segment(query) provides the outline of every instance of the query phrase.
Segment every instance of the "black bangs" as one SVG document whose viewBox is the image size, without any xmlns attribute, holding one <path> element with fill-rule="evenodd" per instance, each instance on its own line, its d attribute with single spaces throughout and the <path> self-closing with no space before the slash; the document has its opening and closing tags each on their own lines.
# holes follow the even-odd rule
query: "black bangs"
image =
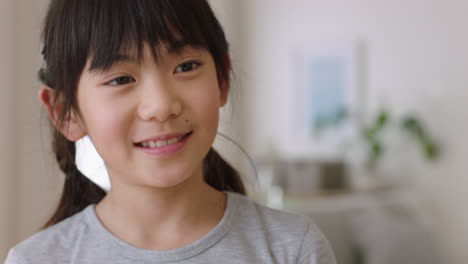
<svg viewBox="0 0 468 264">
<path fill-rule="evenodd" d="M 207 41 L 208 36 L 201 31 L 205 25 L 201 24 L 194 10 L 199 8 L 203 1 L 179 0 L 93 0 L 94 10 L 93 15 L 88 21 L 90 30 L 89 41 L 83 40 L 89 43 L 88 57 L 92 57 L 90 70 L 107 70 L 114 62 L 118 61 L 123 57 L 136 57 L 138 61 L 142 59 L 143 50 L 145 43 L 149 46 L 155 60 L 158 59 L 159 51 L 161 47 L 171 51 L 178 51 L 187 46 L 209 49 Z"/>
<path fill-rule="evenodd" d="M 156 61 L 162 47 L 171 52 L 178 51 L 189 46 L 208 50 L 212 56 L 216 66 L 218 81 L 229 81 L 230 67 L 228 52 L 228 45 L 222 28 L 206 0 L 51 0 L 45 20 L 42 34 L 43 44 L 43 56 L 46 63 L 39 73 L 40 80 L 57 91 L 55 99 L 62 98 L 63 118 L 70 109 L 78 111 L 76 97 L 76 91 L 79 79 L 90 58 L 90 70 L 106 70 L 124 57 L 135 57 L 138 61 L 142 59 L 144 47 L 148 45 Z"/>
</svg>

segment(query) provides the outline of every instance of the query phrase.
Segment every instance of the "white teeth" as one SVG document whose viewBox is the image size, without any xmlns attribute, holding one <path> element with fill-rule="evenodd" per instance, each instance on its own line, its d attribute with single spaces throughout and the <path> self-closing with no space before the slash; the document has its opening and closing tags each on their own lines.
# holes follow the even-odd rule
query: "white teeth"
<svg viewBox="0 0 468 264">
<path fill-rule="evenodd" d="M 156 143 L 156 147 L 159 147 L 157 148 L 164 146 L 165 146 L 167 145 L 167 141 L 157 141 Z"/>
<path fill-rule="evenodd" d="M 173 144 L 179 141 L 179 138 L 175 138 L 171 139 L 168 141 L 166 142 L 169 144 Z"/>
<path fill-rule="evenodd" d="M 184 136 L 178 136 L 180 137 L 169 139 L 171 140 L 165 141 L 164 140 L 158 141 L 151 141 L 143 142 L 141 143 L 142 147 L 147 148 L 157 148 L 169 145 L 174 144 L 180 141 L 183 137 Z"/>
</svg>

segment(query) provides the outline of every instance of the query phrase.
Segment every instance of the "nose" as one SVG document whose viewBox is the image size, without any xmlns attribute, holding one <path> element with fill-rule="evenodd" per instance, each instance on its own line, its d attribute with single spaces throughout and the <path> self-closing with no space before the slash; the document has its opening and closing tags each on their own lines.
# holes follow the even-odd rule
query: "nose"
<svg viewBox="0 0 468 264">
<path fill-rule="evenodd" d="M 179 97 L 172 86 L 171 86 L 170 82 L 160 80 L 158 81 L 148 81 L 147 84 L 141 87 L 141 102 L 138 109 L 138 114 L 142 120 L 149 121 L 156 120 L 160 122 L 164 122 L 169 119 L 178 116 L 182 111 L 182 103 Z"/>
</svg>

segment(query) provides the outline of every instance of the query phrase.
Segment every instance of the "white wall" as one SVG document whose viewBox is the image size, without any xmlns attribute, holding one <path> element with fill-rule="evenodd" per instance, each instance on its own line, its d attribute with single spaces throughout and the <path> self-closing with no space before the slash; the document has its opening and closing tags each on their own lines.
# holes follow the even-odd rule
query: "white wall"
<svg viewBox="0 0 468 264">
<path fill-rule="evenodd" d="M 0 261 L 6 253 L 5 251 L 9 244 L 9 224 L 11 219 L 10 214 L 10 204 L 11 200 L 10 195 L 10 189 L 11 181 L 10 177 L 11 173 L 10 158 L 10 154 L 8 151 L 12 147 L 10 139 L 11 132 L 10 127 L 11 119 L 11 106 L 10 101 L 11 91 L 10 87 L 11 83 L 10 76 L 10 69 L 7 64 L 0 64 L 0 78 L 4 87 L 2 89 L 2 96 L 0 96 L 0 118 L 1 122 L 0 131 L 0 146 L 2 146 L 0 154 L 0 224 Z M 9 55 L 10 45 L 9 36 L 11 35 L 10 28 L 10 4 L 6 1 L 0 1 L 0 35 L 3 36 L 0 42 L 0 61 L 9 61 Z"/>
<path fill-rule="evenodd" d="M 29 0 L 15 1 L 15 46 L 14 50 L 15 58 L 15 75 L 14 73 L 16 91 L 15 100 L 15 111 L 18 117 L 15 121 L 17 130 L 16 141 L 20 142 L 17 150 L 20 163 L 16 171 L 17 176 L 19 212 L 18 219 L 19 230 L 18 237 L 23 238 L 27 236 L 41 225 L 45 223 L 46 219 L 51 213 L 56 202 L 62 177 L 54 173 L 56 168 L 51 159 L 52 155 L 48 148 L 50 144 L 48 139 L 49 131 L 46 117 L 39 104 L 37 93 L 40 86 L 37 77 L 37 72 L 41 65 L 40 46 L 39 38 L 45 1 Z"/>
<path fill-rule="evenodd" d="M 468 78 L 468 35 L 464 29 L 468 22 L 468 1 L 418 0 L 377 1 L 373 0 L 333 0 L 329 1 L 313 0 L 248 0 L 241 1 L 243 8 L 239 19 L 244 25 L 243 36 L 246 60 L 242 70 L 246 75 L 243 89 L 249 94 L 242 99 L 246 100 L 248 116 L 245 125 L 245 144 L 251 153 L 260 154 L 270 142 L 282 143 L 287 141 L 289 120 L 292 115 L 291 87 L 294 82 L 291 52 L 295 45 L 319 40 L 360 39 L 365 41 L 367 48 L 367 98 L 366 107 L 372 114 L 381 106 L 390 106 L 398 117 L 405 113 L 415 113 L 424 121 L 432 135 L 440 141 L 442 148 L 442 159 L 435 164 L 427 165 L 415 152 L 401 153 L 385 159 L 386 164 L 400 164 L 399 168 L 393 168 L 393 177 L 401 177 L 414 188 L 416 194 L 425 201 L 424 208 L 436 232 L 437 241 L 446 263 L 464 263 L 468 257 L 468 207 L 466 190 L 468 183 L 467 171 L 468 141 L 465 136 L 468 132 L 468 120 L 465 116 Z"/>
<path fill-rule="evenodd" d="M 228 104 L 222 108 L 220 120 L 219 131 L 235 142 L 234 144 L 219 135 L 215 141 L 215 147 L 223 157 L 229 161 L 244 177 L 244 182 L 248 188 L 255 184 L 255 172 L 248 160 L 248 158 L 236 144 L 240 144 L 240 147 L 245 148 L 245 130 L 243 129 L 245 122 L 245 118 L 248 112 L 246 111 L 247 107 L 245 98 L 248 94 L 243 84 L 245 76 L 244 67 L 246 63 L 244 42 L 243 39 L 244 24 L 242 22 L 242 1 L 222 0 L 211 0 L 210 3 L 226 34 L 229 45 L 230 57 L 233 69 L 233 75 L 231 79 L 231 85 Z"/>
<path fill-rule="evenodd" d="M 6 257 L 7 250 L 17 243 L 33 233 L 43 224 L 51 213 L 57 199 L 60 189 L 61 177 L 56 173 L 56 167 L 52 162 L 49 147 L 47 123 L 44 119 L 37 98 L 37 93 L 39 86 L 36 73 L 40 66 L 40 49 L 39 34 L 43 12 L 46 0 L 3 0 L 0 4 L 0 30 L 2 38 L 0 42 L 0 76 L 2 80 L 1 113 L 0 142 L 2 147 L 0 153 L 0 182 L 0 209 L 2 213 L 0 220 L 0 260 Z"/>
</svg>

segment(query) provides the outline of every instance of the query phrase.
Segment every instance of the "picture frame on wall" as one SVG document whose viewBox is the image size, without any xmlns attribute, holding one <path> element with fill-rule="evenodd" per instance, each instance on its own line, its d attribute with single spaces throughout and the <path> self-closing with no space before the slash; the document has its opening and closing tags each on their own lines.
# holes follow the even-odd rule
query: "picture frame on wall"
<svg viewBox="0 0 468 264">
<path fill-rule="evenodd" d="M 362 89 L 362 46 L 359 41 L 317 41 L 312 43 L 302 44 L 294 50 L 293 62 L 291 67 L 293 79 L 291 119 L 291 130 L 289 134 L 290 140 L 285 148 L 290 156 L 311 158 L 325 160 L 335 160 L 344 154 L 343 143 L 359 129 L 363 102 Z"/>
</svg>

